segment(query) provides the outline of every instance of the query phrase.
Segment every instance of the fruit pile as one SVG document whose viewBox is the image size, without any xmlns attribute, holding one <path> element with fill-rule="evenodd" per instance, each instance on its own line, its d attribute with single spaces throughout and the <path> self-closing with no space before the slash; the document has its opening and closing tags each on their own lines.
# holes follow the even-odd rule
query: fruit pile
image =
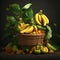
<svg viewBox="0 0 60 60">
<path fill-rule="evenodd" d="M 7 16 L 7 19 L 8 23 L 6 24 L 9 24 L 5 26 L 7 26 L 7 29 L 5 30 L 9 31 L 10 34 L 7 35 L 13 36 L 11 39 L 12 41 L 14 38 L 14 42 L 12 42 L 12 43 L 16 42 L 17 44 L 16 40 L 15 39 L 17 38 L 13 37 L 17 35 L 15 34 L 19 34 L 17 33 L 22 34 L 40 34 L 45 33 L 45 37 L 44 40 L 50 40 L 51 37 L 52 39 L 52 30 L 50 26 L 47 24 L 49 24 L 49 20 L 47 16 L 43 13 L 43 10 L 41 10 L 34 15 L 33 12 L 32 7 L 31 9 L 32 4 L 30 3 L 26 4 L 25 6 L 21 7 L 20 8 L 19 4 L 11 4 L 7 10 L 12 12 L 12 13 L 16 15 L 14 16 Z M 40 45 L 32 46 L 32 47 L 28 49 L 27 47 L 25 48 L 26 47 L 20 48 L 22 47 L 18 48 L 16 44 L 11 45 L 9 42 L 6 47 L 2 50 L 4 50 L 4 52 L 11 53 L 21 54 L 30 53 L 28 54 L 36 53 L 40 54 L 41 53 L 52 53 L 50 52 L 54 53 L 52 52 L 56 51 L 56 48 L 51 45 L 50 43 L 46 43 L 45 45 L 41 44 L 43 45 L 38 44 Z M 18 29 L 18 33 L 17 31 Z"/>
<path fill-rule="evenodd" d="M 33 25 L 26 23 L 28 24 L 24 23 L 24 22 L 22 18 L 19 18 L 20 22 L 19 20 L 20 24 L 18 26 L 19 30 L 20 28 L 20 33 L 24 33 L 22 34 L 26 33 L 39 34 L 41 34 L 42 30 L 46 30 L 46 27 L 48 23 L 49 25 L 49 20 L 46 15 L 42 13 L 42 10 L 40 10 L 40 12 L 35 14 L 35 15 L 34 19 L 33 19 L 36 24 L 31 24 Z M 40 29 L 39 30 L 39 28 L 40 28 Z"/>
<path fill-rule="evenodd" d="M 19 49 L 16 45 L 12 45 L 12 43 L 8 43 L 4 49 L 3 47 L 3 52 L 7 53 L 8 54 L 36 54 L 49 53 L 54 53 L 56 50 L 55 46 L 54 48 L 50 43 L 48 43 L 45 45 L 38 45 L 30 47 L 22 47 L 24 48 L 19 47 Z"/>
<path fill-rule="evenodd" d="M 8 28 L 10 33 L 12 36 L 11 32 L 14 34 L 15 33 L 17 34 L 14 35 L 18 34 L 16 33 L 18 31 L 18 33 L 22 34 L 41 34 L 45 32 L 46 32 L 45 39 L 45 40 L 49 40 L 52 36 L 52 30 L 50 26 L 49 25 L 49 21 L 48 17 L 44 14 L 43 10 L 41 10 L 35 14 L 34 13 L 31 6 L 33 5 L 30 3 L 27 4 L 22 7 L 21 8 L 19 4 L 14 4 L 8 5 L 10 6 L 6 9 L 9 11 L 13 13 L 15 15 L 13 16 L 7 16 L 7 24 L 5 29 L 8 30 Z M 12 30 L 13 31 L 11 31 L 11 30 Z"/>
<path fill-rule="evenodd" d="M 22 16 L 23 17 L 19 17 L 19 22 L 18 20 L 19 24 L 18 25 L 19 33 L 24 34 L 41 34 L 46 32 L 45 39 L 45 40 L 49 40 L 52 36 L 52 30 L 50 26 L 49 25 L 49 20 L 47 16 L 43 13 L 43 10 L 41 10 L 34 15 L 33 16 L 33 11 L 31 7 L 32 4 L 30 3 L 28 4 L 26 4 L 22 9 L 22 13 L 23 11 Z"/>
</svg>

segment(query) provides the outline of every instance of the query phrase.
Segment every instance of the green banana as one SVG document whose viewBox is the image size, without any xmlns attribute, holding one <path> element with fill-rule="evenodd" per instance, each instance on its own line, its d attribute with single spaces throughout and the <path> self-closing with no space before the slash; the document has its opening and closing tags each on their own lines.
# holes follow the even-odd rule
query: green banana
<svg viewBox="0 0 60 60">
<path fill-rule="evenodd" d="M 56 51 L 58 49 L 56 48 L 49 43 L 46 44 L 46 45 L 48 48 Z"/>
<path fill-rule="evenodd" d="M 48 31 L 52 33 L 52 30 L 50 26 L 48 24 L 46 27 Z"/>
<path fill-rule="evenodd" d="M 51 27 L 47 25 L 46 27 L 47 29 L 45 37 L 45 40 L 50 40 L 48 39 L 52 38 L 52 31 Z"/>
<path fill-rule="evenodd" d="M 45 40 L 49 40 L 52 36 L 52 33 L 51 32 L 47 32 L 45 36 Z"/>
<path fill-rule="evenodd" d="M 40 25 L 36 25 L 38 29 L 46 30 L 46 28 Z"/>
</svg>

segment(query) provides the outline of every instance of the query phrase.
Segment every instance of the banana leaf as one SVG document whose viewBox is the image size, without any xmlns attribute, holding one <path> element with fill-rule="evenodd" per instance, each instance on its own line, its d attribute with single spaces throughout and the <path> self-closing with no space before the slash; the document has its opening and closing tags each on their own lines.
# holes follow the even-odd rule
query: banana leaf
<svg viewBox="0 0 60 60">
<path fill-rule="evenodd" d="M 20 5 L 15 3 L 14 4 L 10 4 L 8 8 L 7 7 L 7 11 L 9 11 L 17 15 L 20 15 L 21 9 Z"/>
<path fill-rule="evenodd" d="M 29 3 L 25 5 L 21 8 L 24 9 L 29 9 L 32 5 L 33 4 Z"/>
<path fill-rule="evenodd" d="M 33 16 L 34 18 L 34 16 L 32 8 L 30 7 L 31 5 L 28 7 L 30 8 L 24 9 L 26 8 L 22 8 L 22 16 L 23 20 L 25 23 L 29 23 L 30 25 L 30 23 L 34 24 Z"/>
</svg>

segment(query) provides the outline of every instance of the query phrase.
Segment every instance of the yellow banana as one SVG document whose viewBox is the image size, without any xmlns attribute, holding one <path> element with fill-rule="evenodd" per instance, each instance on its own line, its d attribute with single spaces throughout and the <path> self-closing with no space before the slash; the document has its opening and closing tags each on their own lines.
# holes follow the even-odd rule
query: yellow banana
<svg viewBox="0 0 60 60">
<path fill-rule="evenodd" d="M 38 30 L 37 26 L 34 25 L 33 28 L 34 26 L 34 31 L 37 31 Z"/>
<path fill-rule="evenodd" d="M 46 26 L 47 24 L 46 18 L 45 20 L 43 13 L 41 16 L 43 21 L 43 26 Z"/>
<path fill-rule="evenodd" d="M 29 24 L 24 24 L 23 28 L 25 29 L 25 28 L 29 26 Z"/>
<path fill-rule="evenodd" d="M 48 23 L 49 25 L 49 19 L 45 16 L 47 15 L 42 14 L 41 16 L 43 21 L 43 25 L 46 26 Z"/>
<path fill-rule="evenodd" d="M 25 27 L 24 23 L 20 23 L 21 30 L 23 30 Z"/>
<path fill-rule="evenodd" d="M 28 27 L 21 31 L 19 32 L 22 33 L 31 33 L 33 30 L 34 29 L 33 26 L 28 26 Z"/>
<path fill-rule="evenodd" d="M 39 20 L 39 13 L 36 13 L 35 16 L 35 20 L 37 24 L 41 25 L 40 21 Z"/>
<path fill-rule="evenodd" d="M 49 20 L 47 16 L 44 14 L 43 15 L 46 20 L 46 23 L 49 24 Z"/>
<path fill-rule="evenodd" d="M 29 26 L 29 24 L 22 23 L 21 22 L 19 26 L 18 24 L 18 28 L 20 28 L 20 30 L 24 30 L 25 28 Z"/>
<path fill-rule="evenodd" d="M 41 15 L 39 13 L 38 18 L 41 23 L 42 22 Z"/>
</svg>

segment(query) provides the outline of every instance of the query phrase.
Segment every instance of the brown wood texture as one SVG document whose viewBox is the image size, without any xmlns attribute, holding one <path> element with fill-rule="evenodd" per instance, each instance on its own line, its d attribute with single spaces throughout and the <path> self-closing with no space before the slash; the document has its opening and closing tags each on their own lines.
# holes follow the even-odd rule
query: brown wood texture
<svg viewBox="0 0 60 60">
<path fill-rule="evenodd" d="M 18 37 L 18 45 L 26 45 L 31 46 L 32 45 L 43 44 L 44 39 L 45 35 L 45 33 L 41 33 L 43 34 L 18 34 L 17 39 Z"/>
</svg>

